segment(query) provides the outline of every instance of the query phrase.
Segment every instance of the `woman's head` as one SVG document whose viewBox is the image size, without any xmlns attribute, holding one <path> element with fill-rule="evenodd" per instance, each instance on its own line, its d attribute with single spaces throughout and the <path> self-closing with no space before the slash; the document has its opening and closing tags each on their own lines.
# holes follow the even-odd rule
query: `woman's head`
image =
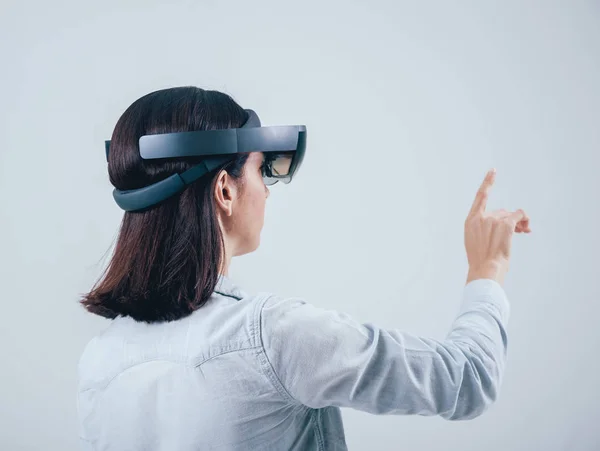
<svg viewBox="0 0 600 451">
<path fill-rule="evenodd" d="M 261 174 L 263 154 L 259 152 L 234 155 L 231 160 L 194 182 L 182 192 L 147 210 L 139 212 L 125 212 L 112 259 L 100 281 L 81 301 L 90 312 L 111 318 L 126 314 L 137 320 L 150 322 L 179 319 L 202 306 L 214 290 L 220 273 L 226 274 L 230 259 L 234 256 L 249 253 L 258 247 L 264 219 L 265 202 L 269 193 Z M 120 117 L 113 132 L 108 166 L 110 179 L 115 188 L 125 190 L 140 188 L 162 180 L 175 173 L 182 173 L 200 161 L 197 157 L 163 160 L 142 160 L 137 142 L 142 135 L 242 127 L 249 115 L 229 96 L 220 92 L 191 87 L 178 87 L 150 93 L 135 101 Z"/>
</svg>

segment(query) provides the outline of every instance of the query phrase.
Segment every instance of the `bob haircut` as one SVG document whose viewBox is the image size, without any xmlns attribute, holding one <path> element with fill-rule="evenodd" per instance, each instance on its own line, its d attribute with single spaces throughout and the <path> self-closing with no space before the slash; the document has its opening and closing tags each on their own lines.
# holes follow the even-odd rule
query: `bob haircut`
<svg viewBox="0 0 600 451">
<path fill-rule="evenodd" d="M 224 169 L 243 190 L 243 170 L 249 154 L 238 154 L 234 158 L 197 180 L 180 193 L 148 210 L 124 213 L 114 251 L 108 266 L 90 292 L 84 295 L 80 302 L 89 312 L 111 319 L 121 316 L 129 316 L 138 321 L 151 322 L 172 321 L 185 317 L 205 304 L 217 285 L 223 257 L 224 242 L 217 218 L 213 194 L 217 175 Z M 202 160 L 197 157 L 190 157 L 173 160 L 142 160 L 138 144 L 141 135 L 232 128 L 241 127 L 248 118 L 248 113 L 229 96 L 221 92 L 186 86 L 155 91 L 136 100 L 120 117 L 112 134 L 108 168 L 110 181 L 115 188 L 125 190 L 140 188 L 164 179 L 176 172 L 182 173 Z"/>
</svg>

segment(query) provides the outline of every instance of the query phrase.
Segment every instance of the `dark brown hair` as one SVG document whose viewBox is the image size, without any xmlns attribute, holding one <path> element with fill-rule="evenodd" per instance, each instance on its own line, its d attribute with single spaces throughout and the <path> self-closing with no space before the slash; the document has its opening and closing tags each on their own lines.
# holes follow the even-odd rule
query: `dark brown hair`
<svg viewBox="0 0 600 451">
<path fill-rule="evenodd" d="M 114 252 L 110 262 L 100 279 L 89 293 L 85 294 L 81 302 L 88 311 L 107 318 L 129 316 L 138 321 L 155 322 L 175 320 L 186 316 L 202 306 L 213 292 L 218 281 L 223 255 L 224 243 L 216 215 L 213 192 L 218 173 L 223 169 L 241 185 L 247 154 L 239 154 L 230 161 L 194 182 L 179 194 L 145 211 L 124 213 Z M 135 101 L 120 117 L 112 134 L 108 168 L 111 184 L 121 190 L 140 188 L 159 181 L 177 172 L 181 173 L 200 161 L 196 158 L 183 158 L 171 160 L 141 160 L 138 143 L 141 135 L 162 133 L 233 128 L 242 127 L 249 115 L 228 95 L 195 87 L 177 87 L 153 92 Z"/>
</svg>

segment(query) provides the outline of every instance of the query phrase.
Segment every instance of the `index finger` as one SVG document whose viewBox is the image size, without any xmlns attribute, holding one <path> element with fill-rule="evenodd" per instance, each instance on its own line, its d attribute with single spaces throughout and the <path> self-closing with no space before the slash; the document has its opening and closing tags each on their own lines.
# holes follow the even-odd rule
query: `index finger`
<svg viewBox="0 0 600 451">
<path fill-rule="evenodd" d="M 487 174 L 480 187 L 478 191 L 469 214 L 471 215 L 484 213 L 486 207 L 489 191 L 494 182 L 495 178 L 496 170 L 492 168 Z"/>
</svg>

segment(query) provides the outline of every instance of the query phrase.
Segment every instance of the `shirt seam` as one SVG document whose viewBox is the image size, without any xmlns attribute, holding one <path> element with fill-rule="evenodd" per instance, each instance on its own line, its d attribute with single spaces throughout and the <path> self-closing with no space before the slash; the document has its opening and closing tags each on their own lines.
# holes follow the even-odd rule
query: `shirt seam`
<svg viewBox="0 0 600 451">
<path fill-rule="evenodd" d="M 315 424 L 315 433 L 317 441 L 318 450 L 324 450 L 325 446 L 323 434 L 321 427 L 321 413 L 322 413 L 321 409 L 313 410 L 313 420 Z"/>
<path fill-rule="evenodd" d="M 246 351 L 255 349 L 258 347 L 256 346 L 248 346 L 250 347 L 232 349 L 224 351 L 220 353 L 203 360 L 198 363 L 195 363 L 192 367 L 197 368 L 209 361 L 227 354 Z"/>
<path fill-rule="evenodd" d="M 273 386 L 280 394 L 284 399 L 297 405 L 307 408 L 292 396 L 281 381 L 267 355 L 263 339 L 263 318 L 262 314 L 264 305 L 273 295 L 266 295 L 261 301 L 257 303 L 252 329 L 259 346 L 257 346 L 259 353 L 263 360 L 260 364 L 261 368 Z"/>
</svg>

